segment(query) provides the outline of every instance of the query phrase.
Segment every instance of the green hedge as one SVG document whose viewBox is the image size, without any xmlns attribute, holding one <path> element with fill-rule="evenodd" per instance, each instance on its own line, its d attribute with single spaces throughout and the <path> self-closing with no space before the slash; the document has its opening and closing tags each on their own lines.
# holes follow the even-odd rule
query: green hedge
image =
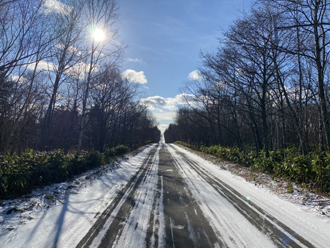
<svg viewBox="0 0 330 248">
<path fill-rule="evenodd" d="M 228 160 L 253 169 L 295 182 L 319 191 L 322 192 L 330 192 L 330 154 L 325 152 L 315 151 L 311 152 L 306 155 L 301 155 L 297 149 L 293 148 L 288 148 L 284 150 L 270 151 L 268 157 L 266 156 L 266 152 L 262 150 L 258 154 L 252 150 L 249 154 L 236 148 L 227 148 L 219 146 L 214 146 L 208 147 L 202 146 L 200 151 Z M 194 148 L 185 143 L 181 142 L 179 144 Z"/>
<path fill-rule="evenodd" d="M 107 150 L 103 153 L 96 151 L 89 152 L 83 151 L 80 153 L 66 154 L 61 150 L 56 150 L 48 152 L 39 152 L 31 150 L 28 150 L 19 156 L 15 154 L 11 156 L 9 155 L 0 155 L 0 197 L 12 197 L 25 194 L 30 193 L 33 188 L 48 185 L 65 181 L 73 176 L 87 171 L 100 165 L 109 163 L 111 157 L 121 155 L 129 151 L 129 148 L 125 146 L 120 146 Z"/>
</svg>

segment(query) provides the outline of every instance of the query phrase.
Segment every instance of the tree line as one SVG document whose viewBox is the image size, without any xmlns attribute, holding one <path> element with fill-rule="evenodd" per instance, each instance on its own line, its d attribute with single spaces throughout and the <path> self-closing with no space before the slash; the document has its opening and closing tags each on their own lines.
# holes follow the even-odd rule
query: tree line
<svg viewBox="0 0 330 248">
<path fill-rule="evenodd" d="M 118 40 L 118 30 L 116 26 L 118 19 L 118 7 L 115 0 L 6 0 L 0 2 L 0 153 L 20 153 L 28 148 L 44 151 L 62 149 L 66 152 L 73 150 L 97 150 L 101 152 L 112 147 L 123 145 L 132 147 L 159 140 L 160 134 L 155 121 L 146 108 L 139 103 L 139 90 L 138 85 L 130 82 L 120 74 L 120 65 L 123 59 L 125 45 Z"/>
<path fill-rule="evenodd" d="M 268 155 L 269 151 L 291 147 L 296 147 L 302 155 L 312 151 L 318 150 L 330 152 L 329 89 L 329 41 L 330 28 L 329 3 L 325 0 L 289 0 L 287 1 L 257 1 L 252 7 L 250 12 L 235 20 L 228 29 L 224 31 L 218 41 L 218 48 L 215 52 L 201 53 L 200 80 L 191 81 L 187 82 L 182 90 L 193 96 L 194 101 L 187 101 L 187 105 L 177 110 L 176 123 L 171 124 L 164 134 L 167 143 L 179 140 L 198 146 L 202 145 L 206 146 L 219 145 L 226 147 L 237 147 L 242 150 L 254 150 L 258 152 L 262 150 Z M 279 40 L 274 39 L 274 31 L 278 34 Z M 276 15 L 277 27 L 272 21 Z"/>
</svg>

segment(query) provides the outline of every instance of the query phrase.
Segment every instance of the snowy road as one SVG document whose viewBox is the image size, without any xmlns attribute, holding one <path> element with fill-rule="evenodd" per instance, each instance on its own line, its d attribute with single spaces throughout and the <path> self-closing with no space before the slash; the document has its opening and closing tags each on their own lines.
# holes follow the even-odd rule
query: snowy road
<svg viewBox="0 0 330 248">
<path fill-rule="evenodd" d="M 247 182 L 187 151 L 177 146 L 159 143 L 151 146 L 137 156 L 122 164 L 122 168 L 100 178 L 101 184 L 95 183 L 78 194 L 68 196 L 64 205 L 53 207 L 23 226 L 0 237 L 0 247 L 13 247 L 135 247 L 283 247 L 330 247 L 330 221 L 302 210 L 297 206 Z M 52 220 L 58 221 L 62 217 L 60 227 L 51 228 Z M 87 201 L 87 196 L 94 197 Z"/>
<path fill-rule="evenodd" d="M 303 237 L 293 229 L 274 217 L 218 178 L 210 171 L 202 167 L 188 155 L 174 146 L 161 144 L 153 149 L 138 172 L 98 220 L 78 245 L 80 247 L 228 247 L 317 247 L 313 244 Z"/>
</svg>

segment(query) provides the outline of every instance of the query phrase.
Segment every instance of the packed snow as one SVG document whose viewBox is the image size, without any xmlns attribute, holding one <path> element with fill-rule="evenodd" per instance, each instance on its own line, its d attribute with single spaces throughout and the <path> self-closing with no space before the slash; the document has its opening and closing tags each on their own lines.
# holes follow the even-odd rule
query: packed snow
<svg viewBox="0 0 330 248">
<path fill-rule="evenodd" d="M 115 164 L 105 166 L 88 172 L 78 177 L 74 181 L 57 184 L 34 191 L 30 196 L 22 197 L 18 199 L 2 201 L 0 208 L 0 229 L 1 227 L 0 241 L 1 247 L 12 247 L 16 248 L 23 247 L 75 247 L 88 231 L 96 220 L 98 215 L 103 212 L 119 191 L 137 171 L 150 151 L 157 144 L 153 144 L 134 156 L 132 155 L 123 159 Z"/>
<path fill-rule="evenodd" d="M 11 200 L 0 201 L 0 241 L 1 247 L 75 247 L 86 234 L 100 215 L 115 198 L 117 194 L 138 171 L 150 151 L 158 145 L 154 144 L 146 147 L 138 153 L 129 155 L 114 164 L 107 165 L 83 174 L 71 181 L 58 184 L 36 190 L 30 195 Z M 280 197 L 269 188 L 257 187 L 255 182 L 250 182 L 225 168 L 202 158 L 186 149 L 172 145 L 165 145 L 171 154 L 175 167 L 180 173 L 192 195 L 198 203 L 204 215 L 221 241 L 231 247 L 243 247 L 246 243 L 253 247 L 271 247 L 275 246 L 267 235 L 260 232 L 234 208 L 232 204 L 219 194 L 213 185 L 205 181 L 189 163 L 183 159 L 182 154 L 196 163 L 209 175 L 220 180 L 245 197 L 247 203 L 252 202 L 295 232 L 288 233 L 275 223 L 275 227 L 293 240 L 297 234 L 310 242 L 316 247 L 329 247 L 330 241 L 330 217 L 326 214 L 322 215 L 301 204 L 292 203 L 289 198 L 284 199 Z M 153 234 L 151 238 L 151 246 L 155 247 L 155 232 L 158 237 L 158 247 L 165 247 L 165 228 L 163 197 L 163 178 L 157 174 L 159 161 L 159 146 L 144 180 L 139 186 L 134 196 L 135 204 L 128 216 L 127 222 L 116 242 L 116 247 L 144 247 L 148 228 L 148 221 L 153 215 Z M 110 217 L 99 235 L 93 242 L 92 247 L 97 247 L 111 222 Z M 171 221 L 171 228 L 185 228 L 180 225 L 176 225 Z M 289 244 L 291 240 L 283 240 L 283 245 Z M 213 247 L 220 247 L 217 242 Z M 116 215 L 115 209 L 112 216 Z M 116 208 L 120 208 L 120 203 Z"/>
<path fill-rule="evenodd" d="M 330 241 L 330 218 L 326 215 L 321 215 L 302 205 L 299 205 L 281 198 L 272 191 L 266 188 L 256 187 L 255 182 L 249 182 L 225 169 L 205 160 L 197 155 L 192 153 L 181 147 L 175 146 L 176 149 L 183 154 L 192 159 L 209 173 L 232 187 L 242 195 L 246 196 L 246 199 L 254 203 L 290 228 L 296 232 L 288 235 L 293 238 L 297 233 L 317 247 L 329 247 Z M 205 183 L 198 179 L 196 175 L 190 175 L 186 177 L 188 182 L 202 182 L 194 187 L 201 190 L 203 189 L 203 195 L 202 195 L 196 191 L 194 197 L 205 198 L 201 200 L 201 205 L 209 205 L 212 201 L 213 198 L 208 196 L 210 192 L 206 190 L 206 194 L 204 188 L 208 186 L 203 184 Z M 182 172 L 187 173 L 189 169 L 184 161 L 174 152 L 173 148 L 170 149 L 172 156 L 178 161 L 177 166 L 181 167 Z M 227 206 L 221 209 L 227 210 L 229 206 Z M 284 240 L 287 244 L 290 241 Z M 262 247 L 272 247 L 270 246 L 259 246 Z M 192 190 L 193 186 L 188 188 Z M 215 205 L 220 203 L 216 201 Z M 280 230 L 282 228 L 276 227 Z"/>
</svg>

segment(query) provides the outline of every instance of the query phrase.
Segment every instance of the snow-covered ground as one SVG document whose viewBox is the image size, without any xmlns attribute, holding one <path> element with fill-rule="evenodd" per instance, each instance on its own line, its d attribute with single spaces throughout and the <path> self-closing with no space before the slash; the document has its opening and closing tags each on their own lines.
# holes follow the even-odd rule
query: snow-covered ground
<svg viewBox="0 0 330 248">
<path fill-rule="evenodd" d="M 13 200 L 1 201 L 0 212 L 0 247 L 13 247 L 17 248 L 24 247 L 75 247 L 88 231 L 99 216 L 114 198 L 119 190 L 124 187 L 130 178 L 134 175 L 149 152 L 155 145 L 155 143 L 134 156 L 128 156 L 115 164 L 106 166 L 90 171 L 79 176 L 74 181 L 57 184 L 34 191 L 31 195 Z"/>
<path fill-rule="evenodd" d="M 298 235 L 316 247 L 330 247 L 330 220 L 327 207 L 316 206 L 307 203 L 316 199 L 310 195 L 306 196 L 306 192 L 301 193 L 295 185 L 293 193 L 280 194 L 279 183 L 266 176 L 261 175 L 238 176 L 249 173 L 238 169 L 233 173 L 228 169 L 231 165 L 227 163 L 213 163 L 185 149 L 173 145 L 159 146 L 144 172 L 139 170 L 151 151 L 158 144 L 153 144 L 136 154 L 125 157 L 115 164 L 104 166 L 81 175 L 70 182 L 57 184 L 34 191 L 31 195 L 12 200 L 0 201 L 0 247 L 75 247 L 86 235 L 103 212 L 116 197 L 119 191 L 125 187 L 131 178 L 139 173 L 136 180 L 140 180 L 138 188 L 126 190 L 124 195 L 103 226 L 101 230 L 92 241 L 92 247 L 96 247 L 101 244 L 117 213 L 122 207 L 126 198 L 131 196 L 133 203 L 121 226 L 121 230 L 116 238 L 116 247 L 144 247 L 146 236 L 150 235 L 150 247 L 165 247 L 165 229 L 173 227 L 166 226 L 163 200 L 166 194 L 163 190 L 163 176 L 158 174 L 160 149 L 166 149 L 170 152 L 173 163 L 173 170 L 178 170 L 187 187 L 186 191 L 199 206 L 220 241 L 231 247 L 270 247 L 274 246 L 272 235 L 257 227 L 254 222 L 243 217 L 245 210 L 255 213 L 286 237 L 282 242 L 283 246 L 290 245 L 291 240 L 297 240 Z M 237 209 L 242 206 L 235 206 L 222 194 L 224 190 L 228 191 L 234 199 L 235 204 L 241 202 L 247 206 L 240 213 Z M 176 224 L 176 229 L 185 229 L 185 226 Z M 307 247 L 299 241 L 295 241 L 299 246 Z M 322 202 L 327 199 L 316 198 Z M 268 183 L 259 183 L 261 179 Z M 152 230 L 152 234 L 148 234 L 147 230 Z M 219 243 L 213 243 L 216 248 Z M 194 228 L 188 225 L 188 229 Z M 304 200 L 300 199 L 304 195 Z"/>
<path fill-rule="evenodd" d="M 320 214 L 319 207 L 312 204 L 304 205 L 301 201 L 301 194 L 297 193 L 297 187 L 294 187 L 294 192 L 290 194 L 286 193 L 281 194 L 271 186 L 267 187 L 262 187 L 254 181 L 248 181 L 244 178 L 232 173 L 227 169 L 229 162 L 225 163 L 220 166 L 205 160 L 199 156 L 190 152 L 183 148 L 176 146 L 175 149 L 200 165 L 208 174 L 213 176 L 230 186 L 246 198 L 246 201 L 255 204 L 272 216 L 294 231 L 294 233 L 282 233 L 292 238 L 299 235 L 311 243 L 316 247 L 330 247 L 330 221 L 329 214 Z M 173 149 L 170 149 L 172 156 L 177 159 L 178 163 L 183 171 L 187 171 L 190 167 L 175 153 Z M 213 197 L 209 192 L 204 192 L 201 199 L 200 194 L 196 193 L 196 196 L 200 198 L 203 206 L 203 200 L 207 205 L 207 201 L 212 203 Z M 196 174 L 190 173 L 186 180 L 193 182 L 201 181 Z M 321 198 L 313 193 L 313 197 Z M 291 242 L 288 240 L 283 240 L 287 243 Z M 205 185 L 201 185 L 205 190 Z M 323 212 L 328 212 L 323 208 Z M 281 231 L 281 227 L 276 227 Z"/>
<path fill-rule="evenodd" d="M 275 178 L 269 175 L 251 170 L 250 168 L 240 166 L 232 162 L 226 161 L 222 159 L 215 156 L 196 151 L 182 146 L 179 146 L 182 148 L 196 154 L 200 157 L 206 160 L 210 163 L 214 164 L 223 170 L 228 170 L 233 176 L 242 177 L 251 184 L 253 184 L 259 188 L 267 188 L 270 194 L 274 194 L 281 198 L 294 204 L 305 211 L 309 212 L 316 216 L 322 215 L 324 219 L 330 218 L 330 197 L 324 194 L 319 194 L 314 191 L 296 184 L 277 178 Z"/>
<path fill-rule="evenodd" d="M 150 161 L 145 161 L 151 165 L 147 170 L 140 170 L 139 174 L 130 188 L 126 191 L 111 215 L 106 221 L 102 229 L 94 239 L 90 247 L 104 247 L 109 245 L 104 239 L 109 231 L 115 229 L 121 229 L 117 226 L 113 227 L 114 219 L 117 218 L 124 218 L 119 213 L 126 201 L 130 201 L 130 212 L 125 214 L 127 218 L 123 221 L 125 224 L 119 235 L 115 238 L 113 247 L 121 248 L 126 247 L 144 247 L 150 217 L 153 212 L 154 222 L 162 224 L 164 223 L 164 219 L 160 213 L 162 204 L 156 204 L 155 209 L 153 209 L 153 204 L 154 200 L 159 201 L 160 197 L 156 197 L 157 189 L 158 174 L 159 152 L 160 146 L 158 146 L 155 156 L 150 157 Z M 164 237 L 163 232 L 163 228 L 158 228 L 158 231 L 155 230 L 156 225 L 155 224 L 152 232 L 160 237 Z M 135 198 L 132 202 L 128 198 Z M 139 187 L 135 187 L 137 183 Z M 143 172 L 146 172 L 143 177 Z M 138 183 L 139 179 L 141 183 Z"/>
</svg>

